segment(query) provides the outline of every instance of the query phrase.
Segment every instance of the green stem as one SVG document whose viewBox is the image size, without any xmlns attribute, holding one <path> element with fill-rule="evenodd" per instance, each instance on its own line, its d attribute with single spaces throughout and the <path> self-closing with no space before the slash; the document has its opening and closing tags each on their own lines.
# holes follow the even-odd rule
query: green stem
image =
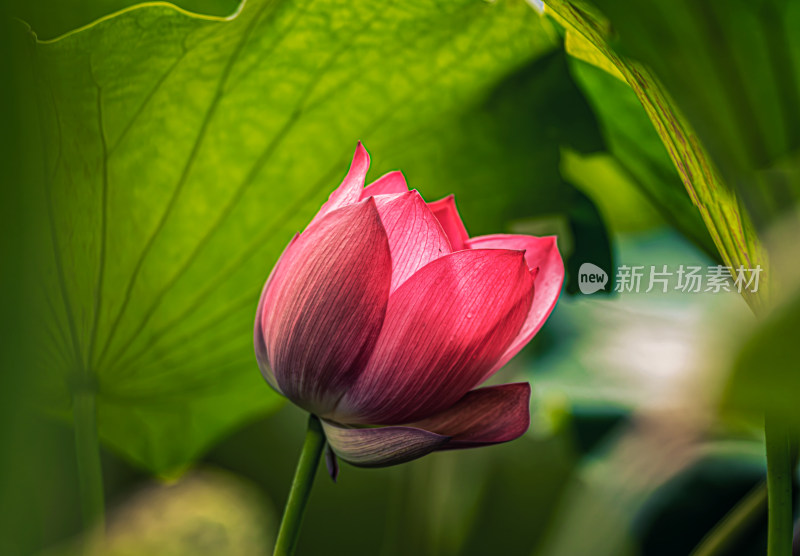
<svg viewBox="0 0 800 556">
<path fill-rule="evenodd" d="M 290 556 L 294 553 L 304 512 L 309 498 L 320 459 L 326 442 L 320 421 L 315 415 L 309 415 L 308 427 L 302 451 L 296 470 L 275 545 L 273 556 Z"/>
<path fill-rule="evenodd" d="M 768 526 L 768 556 L 792 556 L 793 523 L 792 518 L 792 460 L 789 434 L 782 424 L 768 416 L 765 422 L 765 430 L 767 462 L 768 510 L 769 517 Z"/>
<path fill-rule="evenodd" d="M 105 511 L 102 470 L 96 419 L 96 409 L 94 392 L 82 391 L 73 394 L 73 412 L 75 444 L 82 514 L 84 526 L 87 531 L 96 527 L 98 531 L 103 531 L 105 524 Z"/>
<path fill-rule="evenodd" d="M 720 556 L 727 553 L 732 553 L 732 548 L 737 540 L 752 527 L 755 521 L 762 516 L 767 505 L 767 492 L 766 483 L 762 483 L 750 491 L 701 541 L 690 556 Z"/>
</svg>

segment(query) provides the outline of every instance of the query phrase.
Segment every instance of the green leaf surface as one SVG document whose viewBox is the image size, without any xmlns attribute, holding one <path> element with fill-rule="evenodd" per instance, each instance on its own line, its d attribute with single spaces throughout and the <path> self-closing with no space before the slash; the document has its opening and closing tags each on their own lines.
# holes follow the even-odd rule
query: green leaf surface
<svg viewBox="0 0 800 556">
<path fill-rule="evenodd" d="M 701 2 L 690 0 L 660 0 L 644 3 L 633 0 L 596 0 L 596 4 L 608 17 L 618 34 L 618 49 L 651 68 L 694 129 L 724 181 L 744 201 L 757 228 L 761 229 L 800 203 L 800 33 L 800 4 L 785 0 L 712 0 Z"/>
<path fill-rule="evenodd" d="M 84 26 L 97 19 L 130 7 L 138 3 L 134 0 L 33 0 L 6 0 L 7 9 L 9 13 L 31 25 L 41 39 L 52 39 Z M 235 12 L 242 0 L 181 0 L 173 3 L 193 13 L 226 17 Z"/>
<path fill-rule="evenodd" d="M 163 474 L 183 467 L 232 426 L 275 407 L 279 399 L 262 381 L 252 355 L 252 321 L 259 291 L 274 261 L 295 232 L 301 229 L 344 174 L 357 139 L 363 140 L 373 154 L 376 170 L 401 167 L 408 161 L 410 182 L 430 198 L 451 191 L 465 194 L 497 183 L 476 178 L 459 184 L 456 175 L 487 176 L 486 166 L 509 167 L 532 175 L 518 187 L 536 188 L 536 174 L 557 176 L 559 143 L 568 142 L 548 125 L 505 140 L 514 150 L 496 150 L 508 128 L 494 126 L 491 111 L 504 105 L 492 102 L 491 88 L 513 71 L 528 66 L 558 46 L 550 25 L 522 2 L 416 2 L 388 5 L 359 1 L 275 2 L 251 0 L 229 19 L 191 15 L 166 3 L 142 4 L 51 42 L 29 42 L 40 110 L 34 129 L 41 130 L 51 256 L 44 268 L 46 313 L 40 365 L 45 371 L 51 410 L 68 412 L 70 391 L 89 388 L 97 393 L 101 439 L 139 465 Z M 506 200 L 476 221 L 475 229 L 500 232 L 511 207 L 519 216 L 548 211 L 547 206 L 512 205 Z M 465 121 L 459 142 L 440 142 L 443 125 Z M 472 161 L 462 148 L 479 142 L 482 156 Z M 540 85 L 536 106 L 555 97 Z M 535 156 L 545 137 L 555 143 L 545 155 Z M 567 73 L 556 74 L 549 83 L 563 88 Z M 526 156 L 534 156 L 536 164 L 519 163 Z"/>
<path fill-rule="evenodd" d="M 741 206 L 734 185 L 725 182 L 709 152 L 695 130 L 696 122 L 687 118 L 660 80 L 660 75 L 639 62 L 621 55 L 615 49 L 616 18 L 607 19 L 591 2 L 583 0 L 547 0 L 547 11 L 571 32 L 578 32 L 608 59 L 623 76 L 643 107 L 677 170 L 692 202 L 699 211 L 724 264 L 730 267 L 755 268 L 758 264 L 766 268 L 766 257 L 751 221 L 751 214 Z M 637 25 L 637 14 L 654 19 L 653 13 L 648 13 L 650 4 L 623 1 L 613 4 L 615 16 L 626 17 L 631 26 Z M 768 288 L 763 288 L 756 294 L 744 293 L 745 300 L 756 309 L 764 305 L 764 300 L 768 295 Z M 658 45 L 658 53 L 674 52 L 659 42 L 661 36 L 657 33 L 651 33 L 649 40 Z M 695 57 L 692 52 L 673 57 L 677 64 Z M 611 1 L 599 3 L 605 8 L 613 6 Z M 628 14 L 623 16 L 623 2 L 628 8 Z"/>
<path fill-rule="evenodd" d="M 590 197 L 600 209 L 610 228 L 618 233 L 640 232 L 663 226 L 664 222 L 650 200 L 641 193 L 639 185 L 614 157 L 607 153 L 601 153 L 584 156 L 567 150 L 562 153 L 562 172 L 567 180 L 574 184 Z"/>
<path fill-rule="evenodd" d="M 600 122 L 609 151 L 623 171 L 630 176 L 641 192 L 661 217 L 713 258 L 719 258 L 700 214 L 695 208 L 667 151 L 632 88 L 614 76 L 576 60 L 571 67 L 577 82 L 589 100 Z"/>
</svg>

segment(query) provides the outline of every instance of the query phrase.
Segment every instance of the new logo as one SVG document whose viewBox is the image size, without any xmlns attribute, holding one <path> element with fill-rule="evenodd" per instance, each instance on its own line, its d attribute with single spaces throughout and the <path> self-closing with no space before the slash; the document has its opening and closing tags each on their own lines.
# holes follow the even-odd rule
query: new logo
<svg viewBox="0 0 800 556">
<path fill-rule="evenodd" d="M 591 263 L 583 263 L 579 269 L 578 278 L 580 291 L 584 294 L 591 294 L 605 288 L 608 281 L 608 275 L 603 269 Z"/>
</svg>

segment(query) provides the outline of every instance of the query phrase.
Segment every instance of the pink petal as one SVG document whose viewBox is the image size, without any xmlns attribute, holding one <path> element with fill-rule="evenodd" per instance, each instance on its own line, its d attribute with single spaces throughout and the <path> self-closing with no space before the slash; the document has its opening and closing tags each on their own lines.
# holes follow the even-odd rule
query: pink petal
<svg viewBox="0 0 800 556">
<path fill-rule="evenodd" d="M 303 232 L 283 257 L 263 297 L 262 329 L 268 361 L 280 390 L 295 403 L 313 413 L 323 415 L 335 406 L 336 402 L 364 369 L 380 331 L 388 301 L 391 278 L 391 256 L 386 236 L 373 197 L 365 201 L 333 211 Z"/>
<path fill-rule="evenodd" d="M 430 209 L 439 221 L 448 237 L 450 241 L 453 251 L 458 251 L 466 248 L 465 243 L 469 238 L 468 233 L 461 219 L 456 206 L 454 196 L 451 195 L 440 200 L 428 204 Z"/>
<path fill-rule="evenodd" d="M 451 406 L 476 384 L 495 363 L 516 336 L 528 313 L 533 295 L 531 274 L 525 265 L 522 252 L 497 250 L 465 250 L 441 257 L 421 269 L 391 294 L 383 328 L 366 369 L 341 401 L 334 414 L 339 421 L 378 424 L 398 424 L 424 418 Z"/>
<path fill-rule="evenodd" d="M 440 434 L 452 437 L 451 442 L 439 449 L 452 449 L 472 447 L 506 442 L 517 438 L 527 431 L 530 423 L 530 401 L 531 389 L 529 383 L 515 383 L 488 387 L 470 391 L 453 406 L 434 416 L 412 424 L 412 426 Z"/>
<path fill-rule="evenodd" d="M 450 244 L 444 232 L 424 201 L 415 189 L 402 194 L 389 195 L 377 197 L 376 202 L 389 242 L 393 263 L 391 292 L 395 290 L 413 274 L 428 263 L 451 252 Z"/>
<path fill-rule="evenodd" d="M 270 386 L 278 392 L 282 393 L 268 361 L 262 327 L 262 316 L 267 293 L 280 266 L 282 260 L 289 257 L 285 255 L 295 243 L 300 234 L 295 234 L 274 266 L 267 281 L 263 287 L 256 313 L 254 329 L 254 345 L 256 357 L 259 367 L 263 376 Z"/>
<path fill-rule="evenodd" d="M 386 174 L 366 187 L 361 193 L 361 200 L 369 196 L 404 193 L 409 190 L 407 184 L 402 172 L 398 171 L 394 171 Z"/>
<path fill-rule="evenodd" d="M 470 249 L 485 249 L 489 248 L 506 249 L 524 249 L 526 263 L 535 275 L 535 294 L 528 316 L 518 335 L 484 379 L 492 374 L 504 365 L 528 343 L 543 325 L 555 306 L 561 291 L 564 278 L 564 265 L 557 246 L 557 240 L 555 236 L 541 237 L 497 234 L 472 238 L 466 243 Z"/>
<path fill-rule="evenodd" d="M 339 208 L 358 202 L 364 189 L 366 176 L 370 163 L 370 156 L 359 140 L 348 173 L 339 186 L 329 197 L 328 201 L 324 203 L 320 210 L 314 218 L 312 222 L 316 222 L 327 214 Z"/>
<path fill-rule="evenodd" d="M 445 445 L 450 437 L 411 427 L 400 426 L 373 428 L 347 428 L 327 420 L 322 420 L 323 427 L 328 443 L 338 457 L 354 465 L 364 467 L 381 467 L 403 463 L 423 456 Z"/>
</svg>

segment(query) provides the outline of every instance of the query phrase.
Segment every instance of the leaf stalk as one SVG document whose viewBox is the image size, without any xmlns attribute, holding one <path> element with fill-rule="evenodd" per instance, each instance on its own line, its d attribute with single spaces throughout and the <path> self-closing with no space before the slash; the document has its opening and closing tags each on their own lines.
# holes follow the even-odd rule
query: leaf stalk
<svg viewBox="0 0 800 556">
<path fill-rule="evenodd" d="M 104 492 L 99 442 L 97 427 L 96 400 L 94 392 L 82 389 L 73 394 L 74 437 L 79 481 L 81 508 L 84 526 L 87 533 L 91 531 L 105 531 L 105 509 Z"/>
</svg>

